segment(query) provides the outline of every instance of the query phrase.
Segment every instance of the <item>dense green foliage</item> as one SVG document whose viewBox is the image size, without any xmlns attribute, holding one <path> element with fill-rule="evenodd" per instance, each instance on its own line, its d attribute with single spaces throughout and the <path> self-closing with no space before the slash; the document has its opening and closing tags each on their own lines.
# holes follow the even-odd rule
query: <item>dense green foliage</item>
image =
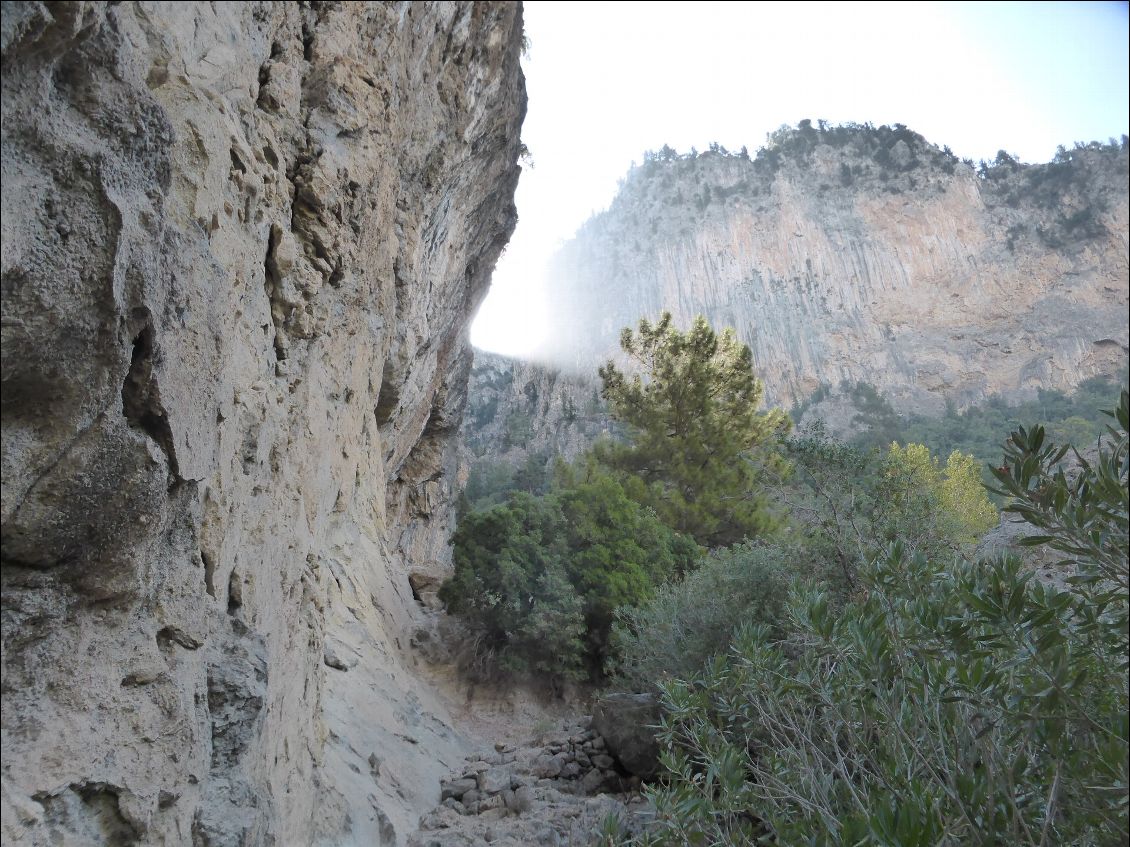
<svg viewBox="0 0 1130 847">
<path fill-rule="evenodd" d="M 1123 391 L 1116 424 L 1093 462 L 1077 456 L 1074 471 L 1057 465 L 1067 451 L 1047 442 L 1042 427 L 1014 431 L 995 476 L 1009 508 L 1045 533 L 1030 540 L 1063 552 L 1078 574 L 1065 592 L 1036 580 L 1015 561 L 969 562 L 958 558 L 913 554 L 897 543 L 859 572 L 861 590 L 842 608 L 818 585 L 796 583 L 786 607 L 783 636 L 759 625 L 741 631 L 729 658 L 709 664 L 699 677 L 664 685 L 667 784 L 653 791 L 659 819 L 640 844 L 1100 845 L 1126 843 L 1128 828 L 1128 638 L 1127 634 L 1128 398 Z"/>
<path fill-rule="evenodd" d="M 470 466 L 468 477 L 458 503 L 459 515 L 481 510 L 504 503 L 512 492 L 522 492 L 535 495 L 545 494 L 549 491 L 552 481 L 549 457 L 543 453 L 533 452 L 528 455 L 522 464 L 515 466 L 500 461 L 480 460 Z"/>
<path fill-rule="evenodd" d="M 624 329 L 620 346 L 639 366 L 642 372 L 629 376 L 610 362 L 600 369 L 604 396 L 614 417 L 629 427 L 628 443 L 602 443 L 595 451 L 596 460 L 617 472 L 629 496 L 654 510 L 663 522 L 707 547 L 722 546 L 768 532 L 775 524 L 759 481 L 762 465 L 773 462 L 774 452 L 763 448 L 788 429 L 789 419 L 778 410 L 758 413 L 763 387 L 753 374 L 751 352 L 730 329 L 717 335 L 701 316 L 685 334 L 672 326 L 671 314 L 665 313 L 655 325 L 641 319 L 637 333 Z"/>
<path fill-rule="evenodd" d="M 691 678 L 715 656 L 727 652 L 734 632 L 742 622 L 753 620 L 771 625 L 779 617 L 790 582 L 790 558 L 788 552 L 777 546 L 749 542 L 711 552 L 683 581 L 666 584 L 641 606 L 623 608 L 613 630 L 613 653 L 618 660 L 613 683 L 619 689 L 637 691 L 653 690 L 661 682 L 675 678 Z"/>
<path fill-rule="evenodd" d="M 1038 389 L 1035 399 L 1011 405 L 998 396 L 960 412 L 951 404 L 942 416 L 899 415 L 884 396 L 868 383 L 842 384 L 837 392 L 848 397 L 854 409 L 851 423 L 859 432 L 850 439 L 853 446 L 884 450 L 893 442 L 923 444 L 935 455 L 949 455 L 955 450 L 974 457 L 980 467 L 998 460 L 1002 436 L 1028 421 L 1040 420 L 1052 437 L 1083 449 L 1095 444 L 1107 421 L 1101 411 L 1117 400 L 1118 387 L 1107 378 L 1099 376 L 1084 380 L 1069 394 L 1054 390 Z M 826 387 L 818 390 L 809 400 L 793 409 L 792 416 L 799 421 L 808 408 L 831 394 L 832 390 Z"/>
<path fill-rule="evenodd" d="M 688 569 L 699 553 L 695 543 L 664 526 L 654 515 L 626 497 L 618 481 L 592 467 L 540 498 L 521 492 L 511 493 L 505 503 L 463 515 L 454 538 L 455 575 L 441 588 L 440 597 L 451 612 L 461 615 L 478 639 L 480 657 L 506 671 L 578 678 L 601 667 L 615 608 L 640 603 L 663 581 Z"/>
<path fill-rule="evenodd" d="M 560 531 L 563 517 L 555 501 L 515 492 L 505 504 L 469 514 L 461 520 L 454 539 L 455 575 L 440 588 L 440 598 L 450 611 L 461 615 L 477 638 L 477 658 L 484 673 L 499 669 L 515 672 L 535 672 L 575 679 L 583 674 L 584 622 L 581 599 L 567 577 L 564 563 L 565 553 Z"/>
<path fill-rule="evenodd" d="M 909 551 L 944 557 L 968 552 L 972 542 L 997 521 L 997 514 L 986 496 L 971 458 L 954 453 L 943 468 L 920 444 L 902 448 L 894 445 L 885 455 L 834 442 L 816 425 L 781 442 L 789 462 L 786 473 L 775 493 L 790 516 L 791 529 L 774 544 L 746 544 L 715 551 L 681 582 L 669 583 L 639 607 L 623 609 L 613 631 L 614 654 L 618 660 L 612 682 L 615 687 L 636 690 L 652 689 L 666 677 L 689 679 L 729 647 L 733 634 L 743 624 L 775 625 L 790 585 L 798 578 L 812 579 L 827 587 L 838 603 L 860 591 L 859 571 L 897 539 Z"/>
<path fill-rule="evenodd" d="M 741 633 L 732 660 L 709 667 L 695 683 L 672 683 L 665 690 L 668 787 L 655 793 L 661 824 L 655 843 L 755 844 L 759 834 L 771 833 L 779 844 L 1110 844 L 1126 831 L 1127 738 L 1125 676 L 1109 673 L 1125 659 L 1101 641 L 1078 636 L 1076 624 L 1090 613 L 1085 603 L 1025 578 L 1014 563 L 932 565 L 922 557 L 906 558 L 897 548 L 866 574 L 868 598 L 833 614 L 825 594 L 798 590 L 789 605 L 790 639 L 776 642 L 759 629 Z"/>
<path fill-rule="evenodd" d="M 856 587 L 855 572 L 874 557 L 887 545 L 897 540 L 909 550 L 935 556 L 967 552 L 970 545 L 997 521 L 997 515 L 980 483 L 980 474 L 971 457 L 954 451 L 943 467 L 923 445 L 892 446 L 885 452 L 867 450 L 830 439 L 819 424 L 807 427 L 783 443 L 790 470 L 777 486 L 777 498 L 790 517 L 794 531 L 794 570 L 849 591 Z"/>
<path fill-rule="evenodd" d="M 908 418 L 900 440 L 914 441 L 925 444 L 939 454 L 957 450 L 973 455 L 982 465 L 999 459 L 1002 435 L 1031 420 L 1042 421 L 1045 428 L 1055 439 L 1075 445 L 1082 450 L 1094 445 L 1105 428 L 1106 420 L 1100 410 L 1108 408 L 1117 401 L 1118 387 L 1105 377 L 1094 377 L 1079 384 L 1071 394 L 1053 390 L 1039 390 L 1035 399 L 1010 406 L 998 397 L 992 398 L 984 405 L 971 407 L 960 414 L 951 407 L 941 419 L 915 415 Z"/>
</svg>

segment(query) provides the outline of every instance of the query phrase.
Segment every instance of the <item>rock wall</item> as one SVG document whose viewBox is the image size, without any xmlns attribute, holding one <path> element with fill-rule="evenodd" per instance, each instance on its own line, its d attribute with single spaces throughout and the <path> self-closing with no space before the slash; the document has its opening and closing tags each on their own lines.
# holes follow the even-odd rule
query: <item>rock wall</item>
<svg viewBox="0 0 1130 847">
<path fill-rule="evenodd" d="M 666 148 L 630 172 L 610 209 L 592 218 L 557 256 L 551 268 L 551 313 L 557 321 L 545 352 L 551 361 L 588 373 L 617 350 L 620 329 L 669 309 L 682 327 L 702 313 L 717 326 L 732 326 L 753 349 L 757 371 L 766 383 L 766 402 L 790 406 L 823 385 L 863 381 L 878 387 L 901 410 L 939 413 L 948 398 L 961 409 L 994 393 L 1025 400 L 1039 388 L 1068 389 L 1096 373 L 1124 377 L 1128 350 L 1128 221 L 1126 144 L 1093 145 L 1063 153 L 1048 165 L 1021 165 L 1005 155 L 979 172 L 903 127 L 815 127 L 805 122 L 797 129 L 779 131 L 756 157 L 714 149 L 700 155 L 680 156 Z"/>
<path fill-rule="evenodd" d="M 470 361 L 466 327 L 516 219 L 513 201 L 525 95 L 520 67 L 521 5 L 510 3 L 27 3 L 5 3 L 2 28 L 3 832 L 5 844 L 392 844 L 410 831 L 464 751 L 434 691 L 422 681 L 408 642 L 419 615 L 406 575 L 410 562 L 444 562 L 451 521 L 451 477 Z"/>
<path fill-rule="evenodd" d="M 480 460 L 520 465 L 533 455 L 548 461 L 557 456 L 572 461 L 603 435 L 611 435 L 615 427 L 600 397 L 600 382 L 594 371 L 592 378 L 565 373 L 556 368 L 476 350 L 468 386 L 468 403 L 461 430 L 465 468 Z"/>
</svg>

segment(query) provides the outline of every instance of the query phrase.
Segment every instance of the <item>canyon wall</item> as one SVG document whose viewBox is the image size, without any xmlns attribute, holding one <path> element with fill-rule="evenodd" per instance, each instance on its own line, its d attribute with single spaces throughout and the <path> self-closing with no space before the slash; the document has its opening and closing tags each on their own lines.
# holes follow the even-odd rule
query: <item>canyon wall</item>
<svg viewBox="0 0 1130 847">
<path fill-rule="evenodd" d="M 613 435 L 615 427 L 600 396 L 600 382 L 598 378 L 571 374 L 552 367 L 476 350 L 468 386 L 468 403 L 462 426 L 465 468 L 470 468 L 476 461 L 501 462 L 517 467 L 533 456 L 545 463 L 558 455 L 571 462 L 603 435 Z"/>
<path fill-rule="evenodd" d="M 718 326 L 732 326 L 753 349 L 756 369 L 766 384 L 766 402 L 790 406 L 823 385 L 862 381 L 878 387 L 900 410 L 939 413 L 948 399 L 961 409 L 997 392 L 1012 400 L 1030 397 L 1037 388 L 1067 389 L 1097 373 L 1124 378 L 1128 347 L 1128 223 L 1126 143 L 1094 144 L 1061 153 L 1048 165 L 1022 165 L 1006 155 L 979 170 L 903 127 L 802 125 L 778 131 L 755 157 L 718 148 L 683 157 L 666 148 L 630 171 L 610 208 L 587 222 L 551 263 L 549 311 L 555 322 L 542 356 L 560 366 L 595 375 L 596 366 L 617 351 L 620 329 L 669 309 L 683 328 L 699 313 Z"/>
<path fill-rule="evenodd" d="M 513 3 L 26 3 L 5 3 L 2 28 L 3 834 L 5 844 L 391 844 L 402 839 L 465 751 L 409 644 L 421 614 L 407 579 L 411 566 L 444 564 L 452 518 L 452 481 L 470 357 L 466 328 L 517 217 L 512 203 L 526 94 L 520 69 L 521 6 Z"/>
</svg>

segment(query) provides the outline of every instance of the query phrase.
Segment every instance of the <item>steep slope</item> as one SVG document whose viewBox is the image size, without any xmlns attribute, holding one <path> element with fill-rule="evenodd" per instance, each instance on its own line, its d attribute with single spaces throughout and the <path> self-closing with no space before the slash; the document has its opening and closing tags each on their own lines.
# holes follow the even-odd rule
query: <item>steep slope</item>
<svg viewBox="0 0 1130 847">
<path fill-rule="evenodd" d="M 520 67 L 521 6 L 509 3 L 140 4 L 6 3 L 3 15 L 3 362 L 3 831 L 5 844 L 387 844 L 411 830 L 464 750 L 430 687 L 420 681 L 408 644 L 419 614 L 407 580 L 407 564 L 447 557 L 455 447 L 470 360 L 465 328 L 516 220 L 513 202 L 525 93 Z"/>
<path fill-rule="evenodd" d="M 476 349 L 468 386 L 468 404 L 461 429 L 462 441 L 465 446 L 465 462 L 469 464 L 480 459 L 519 465 L 530 456 L 575 458 L 601 436 L 612 432 L 613 424 L 600 397 L 600 383 L 598 379 L 564 373 L 558 369 L 482 351 Z"/>
<path fill-rule="evenodd" d="M 680 156 L 666 148 L 630 172 L 610 209 L 591 219 L 557 255 L 551 270 L 551 313 L 557 320 L 545 354 L 553 361 L 587 372 L 616 351 L 619 329 L 667 308 L 683 326 L 701 312 L 718 326 L 732 325 L 752 349 L 770 401 L 788 406 L 823 385 L 862 381 L 874 384 L 904 410 L 940 411 L 946 398 L 963 407 L 993 393 L 1025 398 L 1039 387 L 1067 389 L 1090 375 L 1124 373 L 1127 352 L 1128 258 L 1127 145 L 1088 145 L 1044 165 L 1021 165 L 1006 155 L 979 172 L 903 127 L 816 127 L 804 121 L 797 130 L 781 129 L 755 158 L 714 149 L 700 155 Z"/>
</svg>

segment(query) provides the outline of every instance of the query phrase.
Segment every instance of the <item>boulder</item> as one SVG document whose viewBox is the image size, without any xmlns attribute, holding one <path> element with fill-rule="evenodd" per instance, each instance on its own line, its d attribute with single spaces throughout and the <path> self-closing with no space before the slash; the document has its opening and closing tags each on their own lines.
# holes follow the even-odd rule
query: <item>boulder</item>
<svg viewBox="0 0 1130 847">
<path fill-rule="evenodd" d="M 485 794 L 496 794 L 502 791 L 511 789 L 511 769 L 503 767 L 497 767 L 478 774 L 478 789 Z"/>
<path fill-rule="evenodd" d="M 514 791 L 513 803 L 511 807 L 511 811 L 520 814 L 528 811 L 532 808 L 535 797 L 533 790 L 530 786 L 524 785 Z"/>
<path fill-rule="evenodd" d="M 547 755 L 542 755 L 537 758 L 531 766 L 531 772 L 535 776 L 540 778 L 549 779 L 557 777 L 561 772 L 563 762 L 555 757 Z"/>
<path fill-rule="evenodd" d="M 605 770 L 612 768 L 614 764 L 614 760 L 611 756 L 602 753 L 592 756 L 591 761 L 593 766 L 600 769 Z"/>
<path fill-rule="evenodd" d="M 581 782 L 581 791 L 588 796 L 599 792 L 603 786 L 605 781 L 604 775 L 598 770 L 591 770 L 586 773 Z"/>
<path fill-rule="evenodd" d="M 659 722 L 660 710 L 658 699 L 651 694 L 612 694 L 598 700 L 594 708 L 592 722 L 594 731 L 602 737 L 608 751 L 624 769 L 645 779 L 652 777 L 659 771 L 658 755 L 660 751 L 655 728 Z"/>
<path fill-rule="evenodd" d="M 441 782 L 441 800 L 452 798 L 458 799 L 462 797 L 468 792 L 476 788 L 476 780 L 472 778 L 465 778 L 446 782 Z"/>
</svg>

